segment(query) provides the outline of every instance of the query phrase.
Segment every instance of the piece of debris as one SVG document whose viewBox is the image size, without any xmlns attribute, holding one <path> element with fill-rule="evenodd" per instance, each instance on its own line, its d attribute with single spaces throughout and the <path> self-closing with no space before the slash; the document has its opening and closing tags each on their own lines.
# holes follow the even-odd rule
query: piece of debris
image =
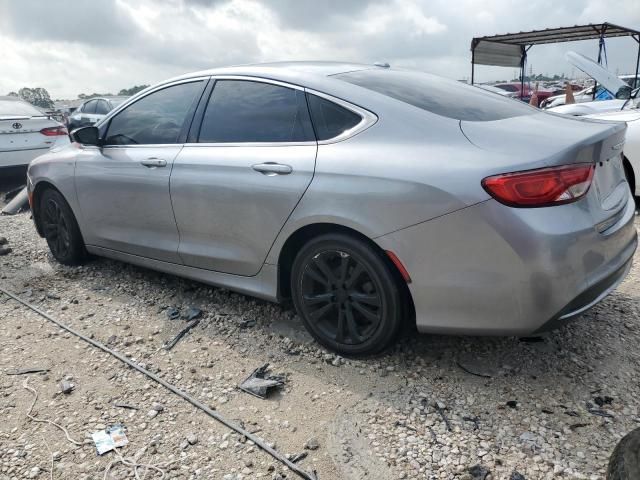
<svg viewBox="0 0 640 480">
<path fill-rule="evenodd" d="M 12 249 L 9 247 L 4 246 L 0 247 L 0 256 L 3 256 L 8 254 L 12 252 Z"/>
<path fill-rule="evenodd" d="M 25 186 L 19 193 L 15 195 L 9 203 L 4 207 L 0 213 L 4 215 L 13 215 L 29 209 L 28 196 L 28 192 Z"/>
<path fill-rule="evenodd" d="M 165 343 L 162 347 L 165 350 L 171 350 L 189 331 L 198 325 L 200 321 L 199 319 L 195 319 L 188 324 L 171 340 Z"/>
<path fill-rule="evenodd" d="M 474 430 L 479 430 L 479 419 L 476 415 L 475 417 L 464 416 L 462 417 L 463 421 L 465 421 L 472 422 L 474 425 Z"/>
<path fill-rule="evenodd" d="M 548 414 L 552 414 L 555 413 L 551 410 L 546 408 L 542 408 L 541 411 L 543 413 Z"/>
<path fill-rule="evenodd" d="M 575 430 L 579 428 L 587 427 L 590 424 L 582 423 L 578 423 L 569 425 L 570 430 Z"/>
<path fill-rule="evenodd" d="M 485 480 L 490 473 L 490 470 L 487 468 L 478 464 L 469 468 L 469 472 L 472 476 L 473 480 Z"/>
<path fill-rule="evenodd" d="M 444 412 L 446 408 L 446 406 L 440 402 L 435 402 L 435 407 L 437 411 L 441 416 L 445 424 L 448 431 L 452 431 L 452 428 L 450 423 L 447 417 Z"/>
<path fill-rule="evenodd" d="M 459 368 L 460 368 L 467 373 L 471 374 L 472 375 L 484 378 L 492 378 L 492 376 L 486 373 L 475 371 L 471 368 L 463 364 L 458 360 L 456 363 Z"/>
<path fill-rule="evenodd" d="M 190 321 L 200 317 L 203 313 L 202 310 L 196 307 L 189 307 L 189 308 L 183 315 L 182 313 L 182 318 L 188 320 L 186 321 Z"/>
<path fill-rule="evenodd" d="M 313 438 L 308 439 L 304 446 L 305 449 L 310 450 L 317 450 L 320 446 L 319 442 L 315 437 L 311 437 Z"/>
<path fill-rule="evenodd" d="M 122 425 L 118 424 L 92 434 L 92 438 L 96 447 L 98 455 L 102 455 L 107 452 L 126 445 L 129 443 L 125 433 L 125 429 Z"/>
<path fill-rule="evenodd" d="M 517 407 L 517 401 L 513 400 L 509 401 L 507 401 L 506 404 L 509 407 L 513 409 L 516 409 Z"/>
<path fill-rule="evenodd" d="M 607 418 L 616 418 L 611 414 L 604 410 L 600 409 L 599 409 L 590 408 L 586 410 L 591 414 Z"/>
<path fill-rule="evenodd" d="M 48 369 L 44 368 L 32 367 L 34 368 L 30 368 L 11 370 L 5 373 L 8 375 L 21 375 L 35 373 L 45 373 L 51 371 Z"/>
<path fill-rule="evenodd" d="M 291 456 L 290 459 L 291 462 L 296 463 L 302 460 L 308 456 L 308 453 L 306 452 L 302 452 Z"/>
<path fill-rule="evenodd" d="M 570 410 L 566 410 L 568 411 L 563 412 L 567 415 L 574 417 L 578 417 L 580 416 L 576 411 Z"/>
<path fill-rule="evenodd" d="M 170 320 L 174 320 L 179 318 L 180 316 L 180 310 L 174 307 L 168 307 L 165 312 L 168 319 Z"/>
<path fill-rule="evenodd" d="M 611 405 L 614 399 L 612 397 L 608 396 L 596 396 L 595 398 L 594 396 L 594 401 L 599 407 L 603 407 L 605 405 Z"/>
<path fill-rule="evenodd" d="M 249 320 L 243 320 L 238 324 L 239 328 L 244 329 L 251 328 L 255 326 L 256 325 L 256 321 L 252 319 L 247 319 Z"/>
<path fill-rule="evenodd" d="M 140 409 L 136 406 L 129 404 L 121 402 L 114 402 L 114 406 L 120 408 L 135 410 L 139 410 Z"/>
<path fill-rule="evenodd" d="M 281 375 L 267 375 L 269 364 L 265 364 L 257 369 L 246 379 L 239 385 L 239 388 L 244 391 L 259 398 L 264 399 L 273 388 L 283 386 L 285 382 L 285 377 Z"/>
<path fill-rule="evenodd" d="M 60 392 L 64 394 L 68 394 L 72 392 L 75 388 L 75 384 L 71 383 L 70 381 L 64 380 L 60 382 Z"/>
<path fill-rule="evenodd" d="M 510 477 L 509 476 L 509 480 L 526 480 L 524 476 L 525 475 L 523 475 L 516 471 L 513 471 Z"/>
<path fill-rule="evenodd" d="M 6 237 L 0 237 L 0 245 L 4 245 L 7 244 L 8 240 L 7 241 Z"/>
</svg>

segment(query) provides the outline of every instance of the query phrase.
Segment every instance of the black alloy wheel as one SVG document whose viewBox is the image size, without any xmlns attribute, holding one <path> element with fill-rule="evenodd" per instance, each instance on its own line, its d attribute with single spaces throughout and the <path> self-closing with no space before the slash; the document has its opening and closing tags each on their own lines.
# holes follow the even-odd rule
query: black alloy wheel
<svg viewBox="0 0 640 480">
<path fill-rule="evenodd" d="M 314 239 L 303 248 L 294 261 L 292 287 L 295 305 L 308 330 L 324 346 L 346 355 L 363 355 L 376 353 L 382 350 L 395 340 L 402 320 L 401 295 L 396 283 L 397 279 L 391 270 L 386 259 L 363 241 L 343 234 L 330 234 Z"/>
<path fill-rule="evenodd" d="M 75 218 L 67 202 L 59 192 L 50 189 L 44 192 L 41 199 L 39 212 L 42 231 L 52 254 L 59 262 L 68 265 L 75 265 L 81 262 L 85 256 L 85 250 L 83 241 Z"/>
</svg>

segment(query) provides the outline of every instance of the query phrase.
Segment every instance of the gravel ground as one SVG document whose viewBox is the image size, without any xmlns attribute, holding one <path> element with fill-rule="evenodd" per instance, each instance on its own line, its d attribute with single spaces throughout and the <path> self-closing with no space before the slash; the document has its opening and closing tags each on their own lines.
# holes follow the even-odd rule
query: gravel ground
<svg viewBox="0 0 640 480">
<path fill-rule="evenodd" d="M 271 443 L 284 454 L 308 454 L 298 463 L 308 471 L 317 470 L 319 480 L 358 479 L 507 479 L 604 479 L 608 457 L 618 439 L 640 425 L 639 270 L 637 266 L 615 293 L 577 321 L 540 339 L 418 336 L 409 331 L 393 351 L 374 359 L 348 360 L 327 352 L 315 345 L 290 309 L 211 287 L 105 259 L 95 259 L 82 267 L 63 267 L 51 259 L 45 242 L 37 236 L 28 214 L 0 218 L 0 235 L 7 237 L 14 252 L 0 258 L 0 283 L 69 325 L 124 354 Z M 255 479 L 293 479 L 297 477 L 251 443 L 115 359 L 81 341 L 0 294 L 0 480 L 19 478 L 136 478 L 133 468 L 121 464 L 113 452 L 97 457 L 89 435 L 117 422 L 126 426 L 129 444 L 121 450 L 124 458 L 160 467 L 168 478 Z M 266 362 L 274 373 L 286 375 L 286 386 L 262 401 L 237 389 L 237 384 Z M 201 323 L 168 352 L 159 348 L 186 324 L 184 319 L 169 320 L 166 309 L 173 307 L 184 311 L 193 305 L 203 310 Z M 76 445 L 54 426 L 26 418 L 35 395 L 24 386 L 25 381 L 39 393 L 32 415 L 65 426 Z M 12 369 L 46 367 L 47 374 L 8 375 Z M 76 385 L 70 394 L 59 393 L 63 379 Z M 150 470 L 145 478 L 161 478 L 159 473 Z M 118 407 L 119 401 L 137 409 Z"/>
</svg>

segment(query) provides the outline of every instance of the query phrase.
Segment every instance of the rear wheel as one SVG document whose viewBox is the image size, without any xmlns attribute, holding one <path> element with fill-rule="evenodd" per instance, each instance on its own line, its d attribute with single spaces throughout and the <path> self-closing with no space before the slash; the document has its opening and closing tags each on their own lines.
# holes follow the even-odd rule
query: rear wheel
<svg viewBox="0 0 640 480">
<path fill-rule="evenodd" d="M 345 355 L 366 355 L 378 353 L 395 341 L 403 320 L 402 295 L 390 266 L 384 257 L 366 242 L 344 234 L 326 234 L 311 240 L 300 250 L 293 263 L 291 285 L 294 304 L 307 329 L 319 343 L 330 349 Z"/>
<path fill-rule="evenodd" d="M 607 473 L 607 480 L 635 480 L 640 478 L 640 429 L 636 429 L 625 436 L 616 446 L 610 458 Z"/>
<path fill-rule="evenodd" d="M 55 190 L 49 189 L 42 194 L 40 205 L 40 217 L 43 233 L 52 254 L 58 262 L 67 265 L 76 265 L 82 262 L 86 256 L 85 246 L 73 212 L 63 196 Z"/>
</svg>

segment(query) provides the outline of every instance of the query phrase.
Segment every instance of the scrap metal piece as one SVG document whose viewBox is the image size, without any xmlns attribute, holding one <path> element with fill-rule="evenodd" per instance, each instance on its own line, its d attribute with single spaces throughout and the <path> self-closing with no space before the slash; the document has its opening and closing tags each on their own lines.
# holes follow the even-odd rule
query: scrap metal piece
<svg viewBox="0 0 640 480">
<path fill-rule="evenodd" d="M 28 194 L 27 189 L 25 186 L 2 210 L 0 213 L 4 215 L 12 215 L 28 210 L 29 206 L 28 199 Z"/>
<path fill-rule="evenodd" d="M 165 343 L 162 347 L 165 350 L 171 350 L 188 332 L 199 324 L 200 320 L 198 319 L 192 321 L 185 327 L 171 340 Z"/>
<path fill-rule="evenodd" d="M 269 365 L 268 363 L 257 369 L 246 379 L 238 386 L 242 390 L 261 399 L 265 399 L 271 389 L 285 385 L 285 377 L 281 375 L 267 375 Z"/>
</svg>

